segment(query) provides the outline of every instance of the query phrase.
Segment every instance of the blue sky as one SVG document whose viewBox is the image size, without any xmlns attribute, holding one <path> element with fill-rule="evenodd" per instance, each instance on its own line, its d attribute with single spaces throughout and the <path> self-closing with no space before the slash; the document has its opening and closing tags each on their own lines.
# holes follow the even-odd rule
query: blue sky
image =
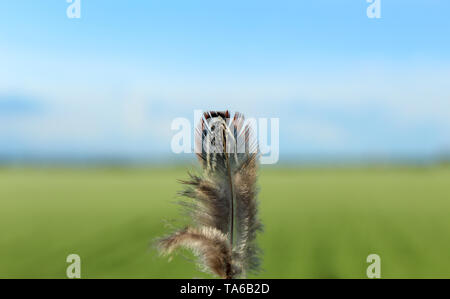
<svg viewBox="0 0 450 299">
<path fill-rule="evenodd" d="M 66 15 L 67 1 L 3 0 L 0 5 L 0 156 L 17 158 L 30 157 L 83 157 L 87 156 L 174 159 L 169 143 L 174 133 L 169 128 L 174 117 L 193 117 L 193 109 L 228 109 L 241 111 L 252 117 L 280 117 L 280 158 L 317 156 L 382 157 L 414 156 L 427 157 L 450 150 L 450 2 L 443 0 L 381 0 L 381 19 L 369 19 L 366 15 L 366 0 L 262 1 L 127 1 L 81 0 L 81 19 L 68 19 Z"/>
</svg>

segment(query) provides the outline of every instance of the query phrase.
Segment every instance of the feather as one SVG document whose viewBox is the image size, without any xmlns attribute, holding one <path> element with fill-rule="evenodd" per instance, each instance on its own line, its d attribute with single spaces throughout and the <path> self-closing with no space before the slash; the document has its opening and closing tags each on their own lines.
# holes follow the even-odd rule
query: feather
<svg viewBox="0 0 450 299">
<path fill-rule="evenodd" d="M 158 246 L 160 251 L 165 255 L 169 254 L 179 247 L 184 247 L 192 250 L 201 260 L 202 269 L 223 278 L 228 278 L 234 275 L 231 256 L 232 253 L 229 245 L 227 236 L 216 229 L 211 227 L 203 227 L 198 229 L 190 227 L 188 227 L 171 235 L 159 241 Z"/>
<path fill-rule="evenodd" d="M 230 112 L 206 112 L 196 131 L 196 147 L 202 151 L 196 154 L 202 166 L 202 173 L 198 175 L 190 174 L 188 180 L 180 181 L 186 188 L 180 193 L 185 199 L 181 203 L 193 220 L 193 226 L 181 230 L 163 239 L 159 240 L 158 247 L 162 253 L 169 254 L 179 247 L 185 247 L 191 249 L 200 259 L 200 263 L 204 269 L 222 278 L 235 278 L 244 276 L 249 272 L 257 272 L 259 268 L 259 259 L 260 251 L 257 246 L 256 241 L 257 233 L 262 231 L 262 225 L 258 218 L 257 195 L 257 161 L 258 156 L 256 143 L 252 142 L 251 126 L 245 124 L 243 115 L 236 113 L 231 121 Z"/>
</svg>

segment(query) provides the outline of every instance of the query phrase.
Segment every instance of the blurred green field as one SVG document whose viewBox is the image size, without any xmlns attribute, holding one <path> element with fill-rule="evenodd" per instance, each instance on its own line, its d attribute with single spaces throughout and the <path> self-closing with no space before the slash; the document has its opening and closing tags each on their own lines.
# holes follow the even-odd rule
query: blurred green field
<svg viewBox="0 0 450 299">
<path fill-rule="evenodd" d="M 383 278 L 450 278 L 450 169 L 443 167 L 428 168 L 316 169 L 294 169 L 266 168 L 260 172 L 260 210 L 265 229 L 259 240 L 264 252 L 264 271 L 258 277 L 265 278 L 366 278 L 366 257 L 373 252 L 381 256 L 381 272 Z M 198 271 L 186 257 L 187 253 L 179 254 L 170 262 L 165 258 L 160 258 L 150 246 L 151 240 L 165 233 L 164 220 L 179 219 L 179 209 L 173 202 L 180 187 L 176 180 L 186 178 L 186 167 L 168 168 L 149 169 L 23 169 L 5 168 L 0 170 L 0 278 L 65 278 L 67 254 L 75 253 L 81 256 L 82 278 L 206 278 L 210 276 Z"/>
</svg>

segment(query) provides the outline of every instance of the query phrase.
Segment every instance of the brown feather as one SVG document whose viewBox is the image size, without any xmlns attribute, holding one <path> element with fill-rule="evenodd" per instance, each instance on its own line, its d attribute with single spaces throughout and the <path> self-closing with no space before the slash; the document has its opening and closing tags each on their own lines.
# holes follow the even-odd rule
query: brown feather
<svg viewBox="0 0 450 299">
<path fill-rule="evenodd" d="M 252 272 L 258 272 L 260 263 L 259 255 L 260 251 L 256 243 L 256 239 L 257 233 L 262 231 L 262 225 L 257 216 L 258 212 L 258 204 L 256 200 L 257 194 L 257 189 L 256 185 L 257 177 L 257 165 L 256 161 L 257 157 L 255 154 L 251 154 L 246 161 L 236 173 L 235 180 L 237 203 L 236 214 L 238 233 L 239 237 L 235 251 L 240 258 L 244 270 Z"/>
<path fill-rule="evenodd" d="M 159 241 L 158 245 L 160 252 L 167 256 L 179 247 L 184 247 L 193 251 L 197 256 L 201 258 L 201 262 L 203 268 L 222 278 L 229 278 L 235 275 L 235 270 L 232 265 L 231 249 L 229 245 L 227 236 L 216 229 L 211 227 L 203 227 L 198 229 L 196 228 L 188 227 Z"/>
<path fill-rule="evenodd" d="M 220 277 L 233 278 L 257 271 L 259 267 L 259 250 L 256 244 L 256 234 L 262 230 L 262 226 L 257 216 L 257 164 L 258 156 L 256 143 L 251 143 L 252 136 L 251 129 L 248 125 L 244 126 L 244 116 L 236 112 L 232 122 L 228 111 L 225 112 L 207 112 L 198 127 L 196 138 L 197 149 L 200 145 L 202 152 L 197 154 L 203 169 L 203 173 L 198 175 L 190 175 L 189 180 L 181 181 L 186 187 L 180 194 L 185 198 L 181 203 L 192 217 L 195 227 L 189 227 L 159 241 L 159 249 L 168 254 L 178 247 L 184 247 L 192 249 L 201 259 L 204 267 Z"/>
</svg>

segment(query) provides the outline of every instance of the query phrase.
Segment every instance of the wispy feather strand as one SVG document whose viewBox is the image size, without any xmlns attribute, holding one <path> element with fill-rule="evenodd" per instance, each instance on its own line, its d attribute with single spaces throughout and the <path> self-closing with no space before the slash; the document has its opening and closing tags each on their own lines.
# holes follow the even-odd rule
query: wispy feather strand
<svg viewBox="0 0 450 299">
<path fill-rule="evenodd" d="M 157 244 L 161 254 L 169 254 L 180 247 L 191 249 L 199 258 L 199 263 L 202 269 L 223 278 L 232 278 L 245 277 L 248 272 L 258 272 L 260 264 L 260 251 L 256 243 L 256 237 L 258 232 L 262 231 L 262 225 L 258 218 L 257 195 L 257 161 L 258 155 L 256 142 L 253 142 L 251 127 L 245 124 L 243 115 L 236 113 L 231 121 L 229 111 L 224 112 L 207 112 L 201 120 L 196 133 L 196 147 L 202 151 L 197 155 L 202 166 L 202 171 L 201 175 L 189 174 L 189 179 L 181 182 L 185 185 L 185 189 L 180 193 L 185 199 L 181 203 L 193 220 L 193 224 L 166 237 L 159 240 Z"/>
</svg>

